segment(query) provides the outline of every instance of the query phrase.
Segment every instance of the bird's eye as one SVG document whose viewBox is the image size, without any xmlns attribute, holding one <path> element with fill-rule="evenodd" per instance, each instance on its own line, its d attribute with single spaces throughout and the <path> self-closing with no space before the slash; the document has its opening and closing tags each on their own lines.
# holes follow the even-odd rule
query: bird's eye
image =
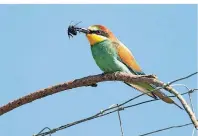
<svg viewBox="0 0 198 136">
<path fill-rule="evenodd" d="M 101 34 L 101 31 L 100 30 L 96 30 L 96 34 Z"/>
<path fill-rule="evenodd" d="M 93 30 L 89 32 L 91 33 L 95 33 L 93 34 L 101 35 L 107 37 L 108 37 L 108 34 L 106 32 L 99 30 Z"/>
</svg>

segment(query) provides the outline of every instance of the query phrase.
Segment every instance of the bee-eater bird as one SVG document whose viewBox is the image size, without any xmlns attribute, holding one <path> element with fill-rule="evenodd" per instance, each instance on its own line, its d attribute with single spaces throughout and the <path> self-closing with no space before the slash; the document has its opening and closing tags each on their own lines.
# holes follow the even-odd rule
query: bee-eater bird
<svg viewBox="0 0 198 136">
<path fill-rule="evenodd" d="M 130 51 L 124 44 L 117 39 L 109 29 L 104 26 L 100 25 L 93 25 L 89 27 L 87 28 L 89 29 L 70 26 L 68 30 L 68 35 L 72 37 L 72 32 L 76 32 L 74 34 L 75 36 L 77 31 L 80 32 L 85 33 L 88 40 L 90 44 L 93 57 L 96 63 L 101 70 L 105 73 L 116 72 L 120 71 L 121 72 L 131 73 L 135 75 L 145 75 L 145 73 L 143 72 Z M 141 82 L 137 83 L 131 83 L 125 82 L 125 84 L 126 84 L 144 93 L 145 93 L 154 99 L 159 98 L 165 102 L 168 103 L 173 104 L 173 103 L 177 105 L 174 101 L 162 92 L 160 90 L 151 92 L 157 87 L 152 84 L 144 83 Z"/>
</svg>

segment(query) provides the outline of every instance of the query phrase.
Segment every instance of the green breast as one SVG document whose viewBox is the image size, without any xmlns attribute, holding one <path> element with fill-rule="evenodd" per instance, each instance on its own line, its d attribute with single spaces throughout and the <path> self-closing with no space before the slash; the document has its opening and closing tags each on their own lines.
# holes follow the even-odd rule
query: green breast
<svg viewBox="0 0 198 136">
<path fill-rule="evenodd" d="M 92 54 L 94 59 L 96 63 L 102 71 L 107 72 L 124 71 L 128 71 L 128 70 L 125 65 L 121 63 L 118 59 L 116 48 L 117 47 L 113 46 L 112 42 L 109 40 L 105 40 L 105 41 L 98 43 L 92 46 L 91 47 Z"/>
</svg>

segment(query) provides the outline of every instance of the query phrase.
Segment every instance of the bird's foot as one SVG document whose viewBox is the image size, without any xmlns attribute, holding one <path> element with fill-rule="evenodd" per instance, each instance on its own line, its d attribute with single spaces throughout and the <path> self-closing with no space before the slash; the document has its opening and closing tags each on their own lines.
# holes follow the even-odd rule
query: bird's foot
<svg viewBox="0 0 198 136">
<path fill-rule="evenodd" d="M 115 73 L 115 77 L 116 76 L 121 73 L 121 71 L 117 71 L 113 73 Z"/>
</svg>

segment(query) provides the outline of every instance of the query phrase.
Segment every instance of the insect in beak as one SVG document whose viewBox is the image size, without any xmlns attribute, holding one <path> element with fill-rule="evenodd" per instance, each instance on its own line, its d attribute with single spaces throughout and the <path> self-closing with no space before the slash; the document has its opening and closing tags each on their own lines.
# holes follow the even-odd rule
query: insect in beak
<svg viewBox="0 0 198 136">
<path fill-rule="evenodd" d="M 74 25 L 69 25 L 68 30 L 68 36 L 69 38 L 74 36 L 77 35 L 77 32 L 81 32 L 87 34 L 91 32 L 88 30 L 89 29 L 77 27 L 77 24 L 81 23 L 80 22 Z"/>
</svg>

